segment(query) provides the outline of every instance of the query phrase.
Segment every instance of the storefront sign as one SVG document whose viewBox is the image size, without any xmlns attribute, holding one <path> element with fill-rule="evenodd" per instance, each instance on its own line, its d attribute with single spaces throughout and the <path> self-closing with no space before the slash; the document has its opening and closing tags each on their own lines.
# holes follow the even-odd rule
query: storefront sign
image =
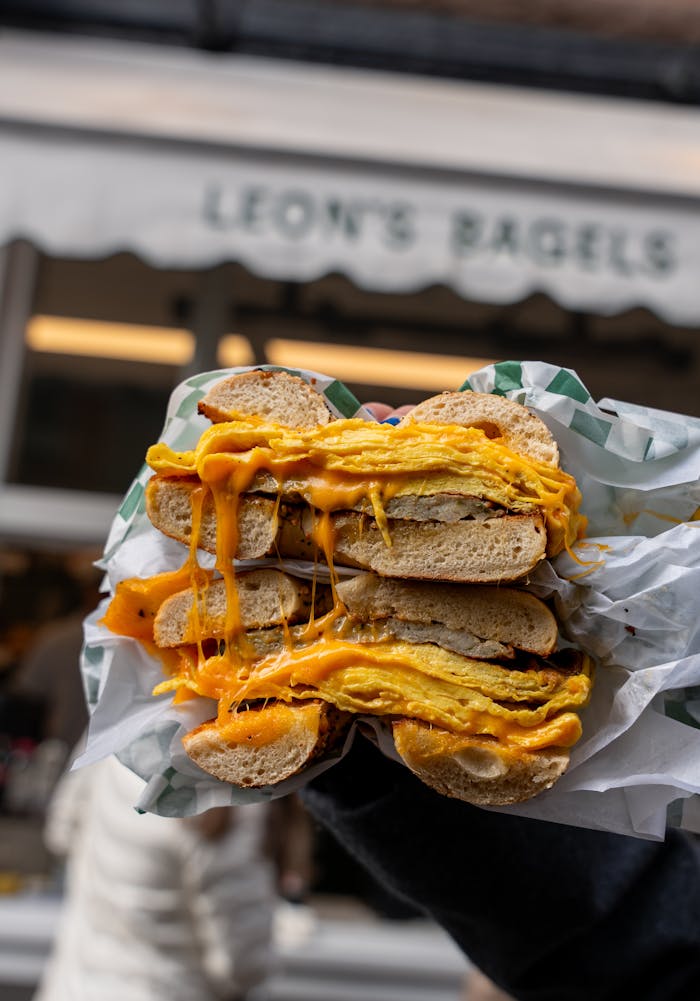
<svg viewBox="0 0 700 1001">
<path fill-rule="evenodd" d="M 497 303 L 513 302 L 540 290 L 568 308 L 596 313 L 612 313 L 643 305 L 677 324 L 700 324 L 700 205 L 656 196 L 492 178 L 374 166 L 196 149 L 191 146 L 178 150 L 135 140 L 112 143 L 10 132 L 0 136 L 0 242 L 23 236 L 54 255 L 88 257 L 132 250 L 160 267 L 206 267 L 224 260 L 240 262 L 262 277 L 305 282 L 331 272 L 341 272 L 366 289 L 399 293 L 442 283 L 468 299 Z"/>
<path fill-rule="evenodd" d="M 622 277 L 670 277 L 677 268 L 674 233 L 666 228 L 644 230 L 630 225 L 611 225 L 600 218 L 574 222 L 567 215 L 527 215 L 523 212 L 486 214 L 477 190 L 459 207 L 443 211 L 444 244 L 439 250 L 456 260 L 490 262 L 496 268 L 509 264 L 537 268 L 575 267 L 587 273 L 608 273 Z M 435 229 L 435 219 L 426 220 L 420 203 L 376 198 L 349 198 L 341 194 L 321 200 L 310 190 L 248 186 L 229 192 L 218 184 L 210 184 L 204 192 L 203 215 L 213 230 L 303 244 L 319 241 L 329 246 L 343 244 L 350 249 L 373 243 L 375 253 L 383 251 L 401 253 L 411 250 L 424 239 L 423 230 Z"/>
</svg>

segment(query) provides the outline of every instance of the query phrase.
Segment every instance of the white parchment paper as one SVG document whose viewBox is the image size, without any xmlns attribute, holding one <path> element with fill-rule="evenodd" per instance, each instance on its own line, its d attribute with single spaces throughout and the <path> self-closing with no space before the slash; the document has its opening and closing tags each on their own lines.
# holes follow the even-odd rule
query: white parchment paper
<svg viewBox="0 0 700 1001">
<path fill-rule="evenodd" d="M 583 509 L 589 520 L 588 538 L 575 549 L 579 564 L 566 554 L 540 565 L 527 584 L 532 591 L 555 604 L 564 642 L 574 642 L 594 655 L 598 665 L 592 700 L 582 714 L 585 735 L 573 749 L 570 768 L 552 790 L 503 811 L 579 826 L 661 839 L 668 823 L 700 832 L 700 521 L 691 520 L 700 507 L 700 420 L 605 399 L 596 404 L 574 372 L 538 362 L 505 362 L 479 370 L 462 388 L 505 395 L 532 408 L 547 423 L 559 443 L 563 467 L 576 476 L 584 497 Z M 292 790 L 337 759 L 327 759 L 282 786 L 253 791 L 236 789 L 206 775 L 183 753 L 181 736 L 215 713 L 215 703 L 200 698 L 174 707 L 171 695 L 152 697 L 151 690 L 162 678 L 160 663 L 147 655 L 136 641 L 114 635 L 98 623 L 104 610 L 99 608 L 86 622 L 82 666 L 92 716 L 87 746 L 79 765 L 113 753 L 148 782 L 138 807 L 164 815 L 183 816 L 217 805 L 266 799 Z M 130 489 L 112 526 L 103 562 L 109 591 L 124 577 L 152 575 L 182 565 L 185 548 L 155 531 L 144 513 L 143 490 L 151 472 L 144 467 Z M 192 448 L 208 423 L 196 414 L 196 403 L 217 380 L 237 369 L 199 375 L 185 382 L 173 392 L 161 440 L 178 449 Z M 367 416 L 342 384 L 318 373 L 297 372 L 323 392 L 337 416 Z M 394 753 L 380 721 L 365 718 L 386 754 Z M 312 565 L 285 560 L 288 571 L 309 576 Z M 203 565 L 212 559 L 200 553 Z"/>
</svg>

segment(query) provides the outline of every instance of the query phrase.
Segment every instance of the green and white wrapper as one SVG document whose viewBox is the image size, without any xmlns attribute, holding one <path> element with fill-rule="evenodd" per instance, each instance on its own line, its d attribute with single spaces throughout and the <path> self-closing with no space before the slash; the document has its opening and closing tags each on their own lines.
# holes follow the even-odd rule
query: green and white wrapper
<svg viewBox="0 0 700 1001">
<path fill-rule="evenodd" d="M 700 831 L 700 521 L 691 521 L 700 507 L 700 420 L 606 399 L 596 403 L 573 371 L 539 362 L 503 362 L 477 371 L 460 388 L 506 396 L 528 406 L 543 419 L 559 443 L 562 466 L 576 477 L 583 495 L 583 511 L 589 519 L 587 540 L 575 550 L 584 567 L 565 553 L 536 569 L 527 582 L 530 591 L 554 603 L 564 639 L 592 653 L 598 665 L 592 699 L 582 715 L 584 736 L 572 750 L 570 767 L 554 788 L 525 803 L 500 809 L 534 818 L 656 839 L 663 838 L 667 824 Z M 256 801 L 289 792 L 333 762 L 328 760 L 274 789 L 239 790 L 204 774 L 184 753 L 180 737 L 216 712 L 214 702 L 199 698 L 173 707 L 171 694 L 153 698 L 152 689 L 162 678 L 161 666 L 136 641 L 114 635 L 99 624 L 103 606 L 86 620 L 82 668 L 92 717 L 86 750 L 76 764 L 86 764 L 112 753 L 147 781 L 138 808 L 170 817 L 195 814 L 215 805 Z M 151 473 L 145 466 L 131 487 L 113 523 L 102 562 L 110 592 L 124 577 L 147 576 L 181 566 L 185 548 L 154 530 L 145 514 L 144 487 Z M 209 422 L 196 414 L 196 403 L 217 380 L 243 368 L 202 374 L 185 381 L 172 395 L 161 440 L 178 449 L 192 448 Z M 295 372 L 323 393 L 336 416 L 368 416 L 342 384 L 316 372 Z M 396 756 L 381 722 L 362 717 L 372 725 L 384 752 Z M 282 561 L 289 571 L 309 576 L 310 564 Z M 213 558 L 200 553 L 202 565 L 212 565 Z"/>
</svg>

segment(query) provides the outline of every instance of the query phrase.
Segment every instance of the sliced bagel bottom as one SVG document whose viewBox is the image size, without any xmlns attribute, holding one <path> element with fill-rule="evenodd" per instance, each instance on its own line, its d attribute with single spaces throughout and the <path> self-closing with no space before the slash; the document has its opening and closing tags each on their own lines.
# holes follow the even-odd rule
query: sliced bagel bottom
<svg viewBox="0 0 700 1001">
<path fill-rule="evenodd" d="M 220 727 L 216 719 L 205 722 L 184 737 L 183 742 L 186 753 L 204 771 L 225 782 L 244 788 L 253 788 L 277 784 L 296 774 L 325 752 L 338 745 L 349 729 L 352 718 L 319 698 L 299 703 L 274 702 L 241 710 L 233 714 L 225 728 Z"/>
<path fill-rule="evenodd" d="M 540 513 L 501 516 L 482 519 L 466 518 L 455 522 L 389 520 L 388 525 L 392 545 L 388 546 L 375 519 L 358 512 L 344 511 L 331 514 L 334 542 L 334 559 L 338 563 L 373 571 L 387 577 L 441 580 L 472 583 L 494 583 L 515 581 L 527 575 L 545 557 L 547 541 L 545 523 Z M 269 498 L 243 494 L 238 509 L 238 544 L 236 555 L 240 558 L 257 558 L 276 551 L 280 556 L 313 560 L 317 549 L 313 541 L 314 517 L 303 505 L 282 504 L 277 513 L 275 502 Z M 191 497 L 198 484 L 190 479 L 156 476 L 149 481 L 146 492 L 147 514 L 155 528 L 186 545 L 190 545 L 192 530 Z M 216 552 L 217 526 L 214 504 L 210 495 L 204 498 L 199 534 L 199 546 L 209 552 Z"/>
<path fill-rule="evenodd" d="M 400 719 L 392 724 L 394 743 L 398 753 L 409 768 L 426 784 L 441 794 L 482 806 L 500 806 L 524 801 L 551 787 L 569 766 L 568 749 L 556 747 L 532 751 L 506 746 L 492 739 L 480 737 L 461 737 L 416 720 Z"/>
<path fill-rule="evenodd" d="M 182 738 L 186 753 L 204 771 L 223 781 L 242 788 L 257 788 L 276 785 L 306 769 L 326 751 L 338 746 L 354 720 L 352 714 L 342 713 L 320 699 L 295 703 L 275 702 L 242 710 L 232 715 L 232 723 L 223 731 L 214 719 L 206 722 Z M 566 770 L 569 760 L 568 750 L 563 748 L 529 751 L 504 745 L 485 737 L 461 737 L 413 719 L 401 718 L 391 723 L 395 748 L 404 762 L 421 781 L 441 794 L 480 806 L 502 806 L 524 801 L 551 787 Z"/>
</svg>

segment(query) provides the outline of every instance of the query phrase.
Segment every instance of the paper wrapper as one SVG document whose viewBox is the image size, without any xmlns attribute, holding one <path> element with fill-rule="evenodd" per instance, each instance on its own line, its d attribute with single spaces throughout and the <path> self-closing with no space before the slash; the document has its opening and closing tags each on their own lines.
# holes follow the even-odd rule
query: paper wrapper
<svg viewBox="0 0 700 1001">
<path fill-rule="evenodd" d="M 531 591 L 554 602 L 563 638 L 592 653 L 598 664 L 592 700 L 582 713 L 583 737 L 572 750 L 570 767 L 554 788 L 521 805 L 502 808 L 503 812 L 649 838 L 663 838 L 667 823 L 700 832 L 700 521 L 692 521 L 700 506 L 700 420 L 605 399 L 596 404 L 574 372 L 538 362 L 505 362 L 479 370 L 461 387 L 506 396 L 532 408 L 545 421 L 560 445 L 562 467 L 576 476 L 583 495 L 583 511 L 589 518 L 588 538 L 574 550 L 584 566 L 565 554 L 539 566 L 528 581 Z M 136 641 L 114 635 L 99 624 L 103 606 L 86 621 L 82 668 L 92 716 L 87 747 L 77 764 L 86 764 L 112 753 L 147 781 L 138 808 L 167 816 L 185 816 L 218 805 L 256 801 L 287 793 L 333 763 L 329 758 L 275 789 L 239 790 L 204 774 L 183 752 L 181 736 L 217 711 L 214 702 L 200 698 L 173 707 L 171 694 L 153 698 L 152 689 L 162 678 L 162 667 Z M 144 487 L 151 473 L 145 466 L 131 487 L 113 523 L 102 564 L 111 591 L 124 577 L 147 576 L 181 566 L 185 548 L 154 530 L 145 514 Z M 208 422 L 196 414 L 196 404 L 216 381 L 238 369 L 203 374 L 187 380 L 173 392 L 161 440 L 178 450 L 193 448 Z M 342 384 L 318 373 L 295 372 L 322 392 L 336 416 L 368 416 Z M 381 721 L 362 716 L 360 727 L 371 726 L 384 753 L 397 756 Z M 298 574 L 314 572 L 308 563 L 272 561 Z M 212 565 L 214 558 L 200 553 L 202 565 Z"/>
</svg>

